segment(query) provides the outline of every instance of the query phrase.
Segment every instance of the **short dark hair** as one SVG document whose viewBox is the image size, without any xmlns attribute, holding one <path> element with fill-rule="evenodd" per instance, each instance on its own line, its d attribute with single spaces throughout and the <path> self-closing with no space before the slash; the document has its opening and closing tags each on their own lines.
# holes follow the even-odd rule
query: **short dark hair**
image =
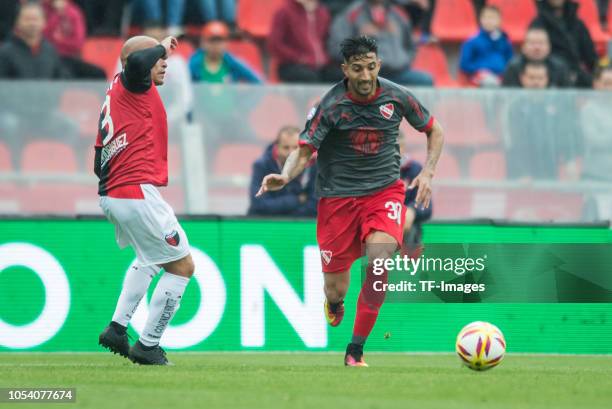
<svg viewBox="0 0 612 409">
<path fill-rule="evenodd" d="M 351 57 L 364 55 L 372 52 L 376 54 L 378 53 L 378 47 L 375 39 L 364 35 L 358 37 L 348 38 L 343 41 L 340 46 L 342 55 L 345 61 L 349 61 Z"/>
<path fill-rule="evenodd" d="M 548 69 L 548 65 L 543 61 L 530 60 L 526 60 L 522 65 L 521 68 L 520 73 L 523 74 L 525 73 L 528 67 L 535 68 L 543 68 L 546 70 L 547 74 L 549 74 Z"/>
<path fill-rule="evenodd" d="M 488 4 L 483 6 L 479 14 L 480 15 L 482 15 L 487 10 L 495 12 L 499 15 L 501 16 L 501 11 L 498 6 Z"/>
<path fill-rule="evenodd" d="M 297 133 L 298 135 L 301 131 L 301 129 L 295 126 L 291 125 L 286 125 L 282 127 L 281 127 L 278 132 L 277 134 L 275 143 L 279 143 L 282 136 L 283 135 L 288 134 L 292 134 Z"/>
</svg>

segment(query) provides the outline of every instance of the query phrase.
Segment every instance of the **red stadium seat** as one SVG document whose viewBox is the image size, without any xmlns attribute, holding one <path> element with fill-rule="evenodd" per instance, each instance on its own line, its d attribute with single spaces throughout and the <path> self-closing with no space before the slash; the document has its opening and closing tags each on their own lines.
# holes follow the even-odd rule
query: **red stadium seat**
<svg viewBox="0 0 612 409">
<path fill-rule="evenodd" d="M 195 48 L 190 41 L 186 40 L 180 40 L 179 43 L 178 47 L 175 52 L 185 58 L 188 62 L 189 59 L 195 51 Z M 199 36 L 199 31 L 198 34 Z"/>
<path fill-rule="evenodd" d="M 178 183 L 169 183 L 169 186 L 165 187 L 160 187 L 158 188 L 164 200 L 171 206 L 175 213 L 185 213 L 185 192 L 182 184 Z"/>
<path fill-rule="evenodd" d="M 455 220 L 472 216 L 471 215 L 472 203 L 472 192 L 470 188 L 442 186 L 434 182 L 432 196 L 434 217 L 437 219 L 447 219 Z"/>
<path fill-rule="evenodd" d="M 96 183 L 85 187 L 80 185 L 53 183 L 43 183 L 30 186 L 22 190 L 20 194 L 21 202 L 21 210 L 27 214 L 76 214 L 79 202 L 88 202 L 94 204 L 98 201 Z M 89 208 L 95 209 L 93 205 Z"/>
<path fill-rule="evenodd" d="M 180 175 L 182 168 L 182 163 L 181 146 L 177 144 L 168 144 L 168 154 L 167 158 L 168 162 L 168 170 L 170 176 Z"/>
<path fill-rule="evenodd" d="M 262 78 L 265 77 L 261 53 L 258 47 L 253 42 L 247 41 L 230 41 L 228 44 L 228 51 L 235 56 L 239 58 L 246 63 L 258 73 Z"/>
<path fill-rule="evenodd" d="M 13 169 L 10 150 L 9 149 L 5 144 L 1 143 L 0 144 L 0 171 L 12 171 Z"/>
<path fill-rule="evenodd" d="M 258 138 L 261 140 L 270 142 L 275 139 L 277 132 L 282 126 L 289 125 L 302 126 L 304 121 L 298 115 L 292 100 L 281 94 L 267 94 L 251 112 L 249 116 L 249 121 Z"/>
<path fill-rule="evenodd" d="M 590 33 L 593 40 L 596 44 L 601 44 L 605 42 L 609 39 L 609 35 L 602 30 L 599 18 L 598 8 L 595 0 L 576 0 L 579 4 L 578 13 L 579 18 L 584 22 Z"/>
<path fill-rule="evenodd" d="M 432 33 L 442 41 L 449 41 L 458 42 L 463 41 L 474 35 L 478 32 L 478 25 L 474 7 L 471 0 L 443 0 L 436 3 L 432 24 Z"/>
<path fill-rule="evenodd" d="M 504 154 L 502 152 L 494 151 L 488 151 L 477 153 L 471 158 L 469 171 L 471 179 L 486 180 L 502 180 L 506 178 L 506 163 Z"/>
<path fill-rule="evenodd" d="M 0 182 L 0 214 L 16 214 L 20 213 L 19 190 L 14 183 L 10 182 Z"/>
<path fill-rule="evenodd" d="M 226 144 L 221 146 L 214 160 L 213 170 L 216 176 L 242 176 L 251 177 L 253 163 L 262 155 L 264 149 L 262 146 L 254 144 Z"/>
<path fill-rule="evenodd" d="M 455 156 L 449 153 L 445 152 L 441 156 L 437 166 L 436 173 L 436 178 L 445 179 L 458 179 L 460 176 L 460 170 L 458 162 Z"/>
<path fill-rule="evenodd" d="M 488 0 L 488 4 L 496 6 L 500 9 L 502 16 L 502 28 L 508 35 L 512 42 L 517 43 L 521 43 L 524 39 L 528 26 L 537 15 L 537 11 L 534 0 Z"/>
<path fill-rule="evenodd" d="M 72 147 L 63 143 L 54 141 L 41 141 L 29 142 L 22 153 L 21 164 L 21 169 L 25 172 L 50 172 L 69 173 L 76 172 L 78 168 L 77 161 Z"/>
<path fill-rule="evenodd" d="M 512 200 L 508 201 L 508 205 L 506 218 L 519 221 L 526 221 L 542 223 L 545 222 L 573 222 L 581 219 L 584 202 L 584 198 L 582 193 L 567 192 L 555 192 L 537 191 L 527 189 L 523 191 L 519 190 L 513 192 Z"/>
<path fill-rule="evenodd" d="M 78 123 L 81 136 L 93 140 L 97 134 L 100 112 L 103 101 L 102 97 L 97 93 L 80 89 L 68 89 L 62 96 L 60 104 L 60 111 L 72 120 Z"/>
<path fill-rule="evenodd" d="M 285 2 L 285 0 L 239 0 L 237 6 L 237 24 L 239 28 L 256 37 L 260 38 L 264 38 L 268 36 L 273 18 L 276 12 Z"/>
<path fill-rule="evenodd" d="M 488 129 L 481 101 L 464 98 L 446 98 L 436 105 L 432 110 L 437 120 L 441 123 L 445 130 L 446 141 L 450 145 L 472 146 L 476 147 L 482 144 L 494 144 L 496 140 Z"/>
<path fill-rule="evenodd" d="M 105 70 L 108 78 L 112 79 L 116 73 L 117 63 L 120 56 L 122 44 L 122 40 L 119 38 L 109 37 L 107 38 L 97 37 L 86 39 L 82 52 L 82 58 L 88 62 L 97 65 Z"/>
<path fill-rule="evenodd" d="M 434 76 L 434 82 L 437 87 L 454 87 L 458 86 L 457 82 L 452 78 L 449 71 L 448 62 L 445 54 L 441 47 L 435 44 L 431 44 L 418 47 L 413 66 L 414 69 L 425 71 Z"/>
</svg>

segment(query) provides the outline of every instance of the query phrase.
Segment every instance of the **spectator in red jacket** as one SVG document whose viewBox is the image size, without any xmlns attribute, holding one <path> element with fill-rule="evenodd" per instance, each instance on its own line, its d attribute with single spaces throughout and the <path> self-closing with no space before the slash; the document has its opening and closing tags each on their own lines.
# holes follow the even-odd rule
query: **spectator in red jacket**
<svg viewBox="0 0 612 409">
<path fill-rule="evenodd" d="M 268 41 L 271 55 L 279 62 L 278 72 L 281 81 L 308 83 L 339 81 L 343 76 L 339 66 L 331 63 L 326 50 L 326 45 L 331 19 L 327 8 L 316 0 L 287 0 L 285 5 L 278 10 L 274 17 Z"/>
<path fill-rule="evenodd" d="M 74 78 L 85 79 L 106 78 L 105 72 L 100 68 L 94 65 L 86 63 L 80 59 L 80 54 L 86 38 L 86 25 L 84 16 L 80 8 L 70 0 L 46 0 L 43 2 L 46 18 L 46 25 L 44 31 L 44 36 L 55 48 L 62 59 L 63 64 L 71 73 Z"/>
<path fill-rule="evenodd" d="M 46 0 L 44 4 L 47 21 L 44 33 L 46 39 L 53 44 L 58 52 L 62 56 L 79 56 L 86 38 L 86 28 L 84 16 L 79 7 L 69 0 Z"/>
</svg>

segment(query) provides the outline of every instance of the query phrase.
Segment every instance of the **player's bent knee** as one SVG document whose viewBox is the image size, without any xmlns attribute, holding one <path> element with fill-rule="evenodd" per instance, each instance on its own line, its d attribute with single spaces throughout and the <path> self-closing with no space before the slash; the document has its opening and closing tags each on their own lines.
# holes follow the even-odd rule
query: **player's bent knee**
<svg viewBox="0 0 612 409">
<path fill-rule="evenodd" d="M 185 257 L 179 260 L 174 261 L 163 265 L 162 267 L 168 272 L 177 275 L 189 278 L 193 275 L 195 268 L 191 255 L 190 254 Z"/>
</svg>

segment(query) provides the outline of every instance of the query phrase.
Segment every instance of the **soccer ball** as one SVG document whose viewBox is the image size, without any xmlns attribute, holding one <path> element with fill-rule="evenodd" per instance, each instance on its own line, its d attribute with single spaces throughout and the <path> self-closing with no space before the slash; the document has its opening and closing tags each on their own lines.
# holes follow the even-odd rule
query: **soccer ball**
<svg viewBox="0 0 612 409">
<path fill-rule="evenodd" d="M 467 325 L 459 332 L 456 342 L 456 352 L 463 364 L 473 370 L 480 371 L 487 370 L 496 366 L 500 363 L 504 356 L 506 348 L 506 343 L 503 334 L 495 325 L 486 322 L 478 321 Z"/>
</svg>

